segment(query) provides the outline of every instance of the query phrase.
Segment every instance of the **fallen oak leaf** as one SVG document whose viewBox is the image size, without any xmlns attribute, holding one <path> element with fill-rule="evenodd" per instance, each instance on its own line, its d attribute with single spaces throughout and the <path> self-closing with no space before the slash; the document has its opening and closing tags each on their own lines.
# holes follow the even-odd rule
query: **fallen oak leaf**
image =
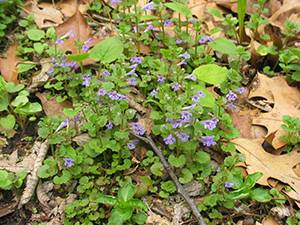
<svg viewBox="0 0 300 225">
<path fill-rule="evenodd" d="M 246 158 L 247 170 L 248 174 L 252 174 L 256 172 L 262 172 L 263 176 L 256 182 L 262 185 L 269 186 L 268 179 L 273 178 L 281 181 L 284 183 L 288 184 L 298 193 L 300 193 L 300 177 L 297 176 L 293 170 L 294 166 L 299 163 L 300 154 L 296 150 L 292 151 L 288 154 L 282 155 L 273 155 L 267 152 L 262 148 L 263 138 L 250 140 L 242 138 L 238 138 L 231 141 L 236 147 L 239 152 L 245 154 Z"/>
<path fill-rule="evenodd" d="M 254 116 L 252 119 L 252 124 L 263 126 L 267 128 L 268 132 L 267 136 L 276 131 L 277 131 L 273 140 L 270 144 L 276 149 L 277 149 L 286 145 L 286 142 L 280 139 L 279 137 L 288 134 L 281 127 L 282 123 L 283 115 L 289 115 L 300 119 L 299 114 L 300 111 L 296 108 L 297 105 L 300 101 L 300 93 L 296 87 L 290 87 L 287 83 L 283 77 L 279 77 L 269 78 L 262 74 L 258 73 L 258 79 L 260 82 L 260 86 L 256 90 L 249 93 L 249 99 L 254 98 L 264 98 L 271 102 L 275 101 L 273 108 L 270 112 L 264 113 L 260 113 L 259 116 Z"/>
<path fill-rule="evenodd" d="M 15 45 L 10 46 L 7 52 L 7 58 L 0 58 L 0 68 L 1 74 L 7 83 L 8 82 L 14 82 L 16 86 L 17 85 L 19 84 L 18 76 L 18 72 L 17 63 L 19 60 L 19 56 L 15 54 L 15 50 L 16 52 L 18 48 L 18 44 L 17 42 L 13 44 Z"/>
</svg>

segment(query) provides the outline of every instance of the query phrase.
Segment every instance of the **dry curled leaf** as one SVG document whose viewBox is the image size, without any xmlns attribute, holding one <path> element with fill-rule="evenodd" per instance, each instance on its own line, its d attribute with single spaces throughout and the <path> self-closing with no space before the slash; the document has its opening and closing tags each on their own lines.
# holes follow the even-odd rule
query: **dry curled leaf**
<svg viewBox="0 0 300 225">
<path fill-rule="evenodd" d="M 256 182 L 262 185 L 269 186 L 268 179 L 273 178 L 290 185 L 297 193 L 300 193 L 300 178 L 294 173 L 293 168 L 295 165 L 299 163 L 300 154 L 295 149 L 288 154 L 282 155 L 273 155 L 267 152 L 262 148 L 262 144 L 264 141 L 264 139 L 252 139 L 252 140 L 241 138 L 232 140 L 232 143 L 235 144 L 237 150 L 242 153 L 246 156 L 247 171 L 249 175 L 256 172 L 262 172 L 263 176 Z"/>
<path fill-rule="evenodd" d="M 33 167 L 30 173 L 27 177 L 26 187 L 25 188 L 23 192 L 19 203 L 18 208 L 20 208 L 30 200 L 35 191 L 38 182 L 37 171 L 42 165 L 46 155 L 49 148 L 49 145 L 47 141 L 46 141 L 42 143 L 36 141 L 33 146 L 32 154 L 35 154 L 36 151 L 37 153 Z"/>
<path fill-rule="evenodd" d="M 15 44 L 9 47 L 7 52 L 6 54 L 6 58 L 0 58 L 0 68 L 1 74 L 7 83 L 8 82 L 14 82 L 16 86 L 18 84 L 19 84 L 18 76 L 18 72 L 17 63 L 19 60 L 19 56 L 15 54 L 15 50 L 16 52 L 18 49 L 18 43 L 16 42 Z"/>
</svg>

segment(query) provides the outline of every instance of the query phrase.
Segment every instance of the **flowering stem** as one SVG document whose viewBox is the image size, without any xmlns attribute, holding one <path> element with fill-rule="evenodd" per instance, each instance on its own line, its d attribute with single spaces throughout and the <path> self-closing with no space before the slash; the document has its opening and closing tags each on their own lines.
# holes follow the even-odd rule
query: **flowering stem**
<svg viewBox="0 0 300 225">
<path fill-rule="evenodd" d="M 181 152 L 179 146 L 178 138 L 176 138 L 176 148 L 177 154 L 177 158 L 179 158 Z"/>
<path fill-rule="evenodd" d="M 83 75 L 84 71 L 82 61 L 78 62 L 80 63 L 81 72 Z"/>
<path fill-rule="evenodd" d="M 136 4 L 134 4 L 134 8 L 136 17 L 136 25 L 135 23 L 136 29 L 136 36 L 137 42 L 138 52 L 138 56 L 140 56 L 140 44 L 139 37 L 138 22 L 139 22 L 137 14 L 137 8 Z"/>
</svg>

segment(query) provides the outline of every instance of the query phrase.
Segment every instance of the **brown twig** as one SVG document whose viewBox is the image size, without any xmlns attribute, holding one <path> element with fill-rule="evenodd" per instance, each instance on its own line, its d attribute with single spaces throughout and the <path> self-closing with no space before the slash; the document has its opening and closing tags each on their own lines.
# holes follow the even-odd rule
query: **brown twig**
<svg viewBox="0 0 300 225">
<path fill-rule="evenodd" d="M 206 225 L 206 224 L 203 218 L 197 208 L 195 203 L 185 192 L 182 186 L 179 182 L 175 174 L 171 168 L 171 167 L 164 157 L 162 153 L 157 147 L 155 143 L 153 141 L 151 137 L 152 136 L 146 135 L 146 138 L 132 133 L 133 135 L 146 142 L 147 143 L 149 143 L 152 148 L 159 157 L 164 166 L 168 172 L 170 176 L 176 185 L 177 187 L 177 192 L 182 195 L 182 196 L 186 201 L 190 207 L 192 211 L 198 222 L 198 224 L 202 225 Z"/>
</svg>

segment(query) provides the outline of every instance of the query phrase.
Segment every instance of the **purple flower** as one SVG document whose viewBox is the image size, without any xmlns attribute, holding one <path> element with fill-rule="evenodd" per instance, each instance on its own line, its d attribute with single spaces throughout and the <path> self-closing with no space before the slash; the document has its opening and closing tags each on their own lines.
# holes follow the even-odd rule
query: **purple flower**
<svg viewBox="0 0 300 225">
<path fill-rule="evenodd" d="M 107 70 L 102 73 L 104 76 L 105 77 L 109 76 L 110 74 L 111 73 Z"/>
<path fill-rule="evenodd" d="M 87 44 L 91 44 L 95 41 L 94 40 L 93 41 L 90 37 L 88 40 L 83 43 Z"/>
<path fill-rule="evenodd" d="M 245 93 L 246 91 L 247 90 L 243 87 L 240 88 L 235 90 L 241 94 Z"/>
<path fill-rule="evenodd" d="M 219 120 L 215 117 L 217 119 L 217 120 L 211 119 L 212 120 L 205 120 L 201 122 L 204 124 L 204 129 L 207 129 L 212 130 L 217 127 L 217 122 L 219 121 L 216 121 Z"/>
<path fill-rule="evenodd" d="M 172 23 L 170 19 L 166 19 L 164 22 L 164 26 L 168 26 L 166 27 L 171 26 L 172 26 Z"/>
<path fill-rule="evenodd" d="M 177 44 L 181 44 L 182 42 L 182 40 L 178 38 L 177 37 L 176 42 Z"/>
<path fill-rule="evenodd" d="M 55 71 L 54 70 L 53 68 L 49 68 L 48 72 L 46 73 L 51 74 Z"/>
<path fill-rule="evenodd" d="M 195 78 L 193 73 L 185 77 L 185 79 L 193 79 L 191 80 L 195 81 L 197 80 L 196 76 Z"/>
<path fill-rule="evenodd" d="M 172 122 L 173 120 L 173 119 L 166 117 L 166 122 Z"/>
<path fill-rule="evenodd" d="M 204 37 L 200 39 L 199 42 L 201 44 L 205 44 L 207 41 L 206 37 Z"/>
<path fill-rule="evenodd" d="M 188 64 L 184 61 L 186 60 L 184 59 L 179 63 L 176 65 L 179 66 L 184 64 Z"/>
<path fill-rule="evenodd" d="M 76 65 L 76 61 L 75 61 L 68 63 L 68 66 L 72 68 L 70 69 L 75 69 L 79 67 L 80 66 Z"/>
<path fill-rule="evenodd" d="M 81 121 L 81 117 L 78 115 L 76 115 L 74 119 L 74 122 L 78 122 Z"/>
<path fill-rule="evenodd" d="M 213 42 L 214 40 L 212 36 L 207 36 L 206 38 L 209 42 Z"/>
<path fill-rule="evenodd" d="M 76 164 L 74 164 L 74 159 L 68 158 L 63 158 L 64 162 L 64 165 L 68 167 L 71 167 Z"/>
<path fill-rule="evenodd" d="M 131 63 L 135 63 L 140 64 L 142 63 L 142 58 L 140 57 L 132 57 L 130 60 Z"/>
<path fill-rule="evenodd" d="M 109 92 L 108 95 L 111 100 L 119 100 L 119 94 L 115 91 L 111 92 Z"/>
<path fill-rule="evenodd" d="M 68 67 L 69 64 L 65 61 L 63 60 L 60 65 L 63 69 L 64 68 Z"/>
<path fill-rule="evenodd" d="M 129 75 L 133 75 L 137 77 L 139 76 L 135 73 L 135 69 L 134 69 L 125 74 L 125 76 Z"/>
<path fill-rule="evenodd" d="M 130 85 L 136 85 L 137 83 L 136 79 L 133 77 L 132 78 L 128 78 L 127 81 L 128 81 Z"/>
<path fill-rule="evenodd" d="M 52 62 L 54 67 L 58 67 L 59 66 L 58 61 L 57 63 L 53 57 Z"/>
<path fill-rule="evenodd" d="M 180 84 L 176 82 L 172 87 L 173 90 L 175 91 L 180 90 L 181 86 Z"/>
<path fill-rule="evenodd" d="M 202 88 L 200 91 L 195 94 L 199 95 L 201 98 L 205 98 L 206 96 L 207 95 L 203 92 Z"/>
<path fill-rule="evenodd" d="M 138 63 L 134 64 L 128 67 L 130 68 L 137 69 L 135 68 L 139 65 L 137 64 Z"/>
<path fill-rule="evenodd" d="M 56 132 L 65 127 L 69 128 L 70 122 L 71 121 L 69 117 L 67 117 L 65 121 L 61 122 L 61 123 L 58 128 L 57 128 L 55 132 Z"/>
<path fill-rule="evenodd" d="M 133 123 L 129 124 L 133 127 L 131 128 L 136 131 L 138 135 L 143 135 L 145 132 L 145 130 L 141 124 L 137 122 L 138 123 Z"/>
<path fill-rule="evenodd" d="M 164 83 L 166 78 L 160 75 L 159 74 L 157 81 L 157 82 Z"/>
<path fill-rule="evenodd" d="M 84 80 L 83 83 L 84 86 L 89 86 L 89 82 L 90 83 L 89 81 L 92 79 L 89 77 L 90 75 L 86 73 L 80 78 Z"/>
<path fill-rule="evenodd" d="M 181 118 L 182 118 L 184 122 L 189 122 L 191 120 L 190 116 L 193 116 L 191 115 L 193 114 L 188 111 L 183 111 L 179 112 L 181 113 Z"/>
<path fill-rule="evenodd" d="M 72 28 L 69 32 L 62 37 L 61 36 L 62 39 L 70 36 L 77 37 L 77 35 L 72 33 L 73 31 L 73 30 Z"/>
<path fill-rule="evenodd" d="M 197 19 L 192 19 L 188 20 L 188 22 L 193 23 L 197 22 Z"/>
<path fill-rule="evenodd" d="M 236 108 L 231 101 L 230 103 L 226 104 L 225 109 L 229 108 L 233 110 Z"/>
<path fill-rule="evenodd" d="M 135 147 L 134 143 L 127 143 L 127 145 L 128 149 L 132 149 L 131 150 L 135 148 Z"/>
<path fill-rule="evenodd" d="M 150 26 L 149 24 L 147 28 L 146 28 L 144 32 L 148 32 L 150 30 L 154 30 L 154 28 L 152 24 L 150 24 Z"/>
<path fill-rule="evenodd" d="M 121 2 L 120 0 L 111 0 L 111 3 L 113 7 L 117 4 Z"/>
<path fill-rule="evenodd" d="M 135 25 L 133 29 L 134 33 L 137 33 L 137 29 Z M 138 27 L 139 32 L 140 31 L 140 27 Z"/>
<path fill-rule="evenodd" d="M 234 185 L 234 183 L 231 183 L 226 181 L 225 185 L 223 185 L 227 188 L 232 188 Z"/>
<path fill-rule="evenodd" d="M 81 50 L 85 52 L 87 52 L 88 51 L 90 47 L 89 46 L 84 44 L 85 45 L 83 45 Z"/>
<path fill-rule="evenodd" d="M 214 136 L 206 136 L 200 139 L 200 141 L 202 141 L 204 146 L 207 146 L 208 147 L 216 145 L 216 142 L 212 139 L 216 136 L 212 135 Z"/>
<path fill-rule="evenodd" d="M 173 120 L 171 121 L 171 125 L 173 128 L 182 127 L 183 121 L 180 119 L 175 119 L 177 120 Z"/>
<path fill-rule="evenodd" d="M 147 12 L 155 8 L 157 5 L 152 2 L 149 2 L 149 3 L 145 5 L 142 9 L 142 10 Z"/>
<path fill-rule="evenodd" d="M 172 134 L 170 134 L 170 135 L 163 139 L 164 140 L 166 144 L 171 144 L 169 145 L 173 144 L 176 139 L 172 137 Z"/>
<path fill-rule="evenodd" d="M 189 53 L 187 52 L 184 53 L 179 55 L 179 57 L 185 57 L 183 58 L 187 59 L 191 57 Z"/>
<path fill-rule="evenodd" d="M 201 100 L 199 96 L 197 95 L 195 95 L 190 99 L 195 102 L 200 102 Z"/>
<path fill-rule="evenodd" d="M 120 94 L 118 94 L 119 98 L 119 101 L 124 100 L 130 101 L 129 100 L 129 98 L 127 96 Z"/>
<path fill-rule="evenodd" d="M 154 96 L 156 92 L 156 91 L 157 90 L 153 89 L 150 94 L 152 96 Z"/>
<path fill-rule="evenodd" d="M 193 104 L 189 106 L 182 108 L 182 109 L 186 110 L 193 109 L 197 106 L 195 105 L 199 105 L 196 103 L 194 104 Z"/>
<path fill-rule="evenodd" d="M 234 101 L 237 97 L 237 96 L 234 92 L 230 91 L 226 96 L 226 98 L 230 101 Z"/>
<path fill-rule="evenodd" d="M 110 122 L 106 125 L 107 129 L 112 129 L 113 128 L 113 124 Z"/>
<path fill-rule="evenodd" d="M 64 43 L 65 42 L 60 39 L 57 39 L 55 43 L 56 45 L 60 45 Z"/>
<path fill-rule="evenodd" d="M 188 141 L 189 137 L 190 136 L 184 133 L 182 131 L 179 135 L 179 139 L 183 142 L 184 142 Z"/>
<path fill-rule="evenodd" d="M 97 96 L 104 96 L 107 92 L 103 89 L 99 89 L 97 93 Z"/>
</svg>

